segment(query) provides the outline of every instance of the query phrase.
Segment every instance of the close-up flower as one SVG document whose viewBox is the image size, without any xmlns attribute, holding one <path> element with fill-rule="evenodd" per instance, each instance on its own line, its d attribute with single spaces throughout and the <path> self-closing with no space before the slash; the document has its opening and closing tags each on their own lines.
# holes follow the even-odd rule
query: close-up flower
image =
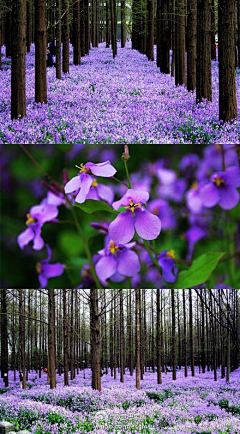
<svg viewBox="0 0 240 434">
<path fill-rule="evenodd" d="M 113 208 L 117 210 L 122 207 L 126 210 L 120 213 L 116 218 L 109 226 L 109 232 L 110 236 L 114 242 L 125 244 L 131 241 L 135 233 L 135 229 L 140 238 L 147 240 L 151 240 L 155 239 L 159 236 L 161 229 L 161 221 L 157 216 L 149 212 L 142 204 L 145 204 L 149 199 L 149 194 L 145 191 L 139 191 L 131 189 L 128 189 L 124 196 L 120 200 L 113 203 Z"/>
<path fill-rule="evenodd" d="M 41 288 L 46 288 L 48 284 L 48 279 L 53 277 L 60 276 L 64 273 L 65 267 L 64 265 L 59 263 L 51 264 L 49 263 L 51 259 L 52 253 L 51 249 L 46 243 L 46 247 L 48 255 L 47 258 L 44 259 L 36 264 L 36 269 L 38 274 L 38 278 L 41 286 Z"/>
<path fill-rule="evenodd" d="M 114 176 L 117 170 L 110 164 L 110 161 L 106 161 L 104 162 L 95 164 L 90 162 L 86 163 L 85 165 L 81 164 L 79 168 L 79 174 L 71 179 L 65 186 L 65 193 L 67 194 L 75 192 L 78 192 L 75 199 L 79 203 L 84 203 L 89 193 L 92 186 L 96 182 L 94 177 L 98 176 L 101 177 L 110 178 Z M 106 194 L 109 202 L 109 191 L 104 190 L 104 186 L 98 190 L 98 194 L 101 198 L 105 198 Z"/>
</svg>

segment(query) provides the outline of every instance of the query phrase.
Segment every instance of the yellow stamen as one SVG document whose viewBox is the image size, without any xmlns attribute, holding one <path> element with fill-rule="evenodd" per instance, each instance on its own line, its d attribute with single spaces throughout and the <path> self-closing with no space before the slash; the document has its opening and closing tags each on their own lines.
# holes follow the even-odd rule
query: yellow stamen
<svg viewBox="0 0 240 434">
<path fill-rule="evenodd" d="M 91 186 L 93 187 L 97 187 L 98 185 L 97 181 L 94 179 L 94 181 L 93 181 Z"/>
<path fill-rule="evenodd" d="M 29 212 L 26 216 L 27 218 L 26 223 L 27 227 L 29 224 L 37 222 L 37 220 L 35 218 L 31 217 L 30 213 Z"/>
<path fill-rule="evenodd" d="M 213 183 L 215 183 L 218 188 L 222 185 L 226 184 L 225 183 L 225 180 L 220 177 L 221 176 L 217 176 L 213 179 Z"/>
<path fill-rule="evenodd" d="M 131 213 L 134 213 L 136 207 L 141 206 L 141 203 L 134 204 L 132 200 L 130 198 L 129 202 L 129 206 L 124 207 L 127 209 L 129 209 L 133 212 Z"/>
<path fill-rule="evenodd" d="M 175 254 L 174 250 L 171 250 L 166 253 L 166 257 L 168 257 L 172 259 L 175 259 Z"/>
<path fill-rule="evenodd" d="M 198 189 L 199 185 L 197 181 L 195 180 L 192 185 L 191 188 L 191 189 L 196 190 Z"/>
<path fill-rule="evenodd" d="M 36 269 L 38 274 L 40 274 L 42 270 L 41 265 L 41 264 L 39 261 L 36 265 Z"/>
<path fill-rule="evenodd" d="M 80 165 L 81 166 L 77 166 L 76 164 L 75 168 L 76 166 L 79 170 L 80 168 L 80 173 L 86 172 L 85 173 L 91 174 L 91 170 L 90 169 L 85 167 L 82 162 Z"/>
<path fill-rule="evenodd" d="M 116 253 L 119 248 L 119 247 L 115 245 L 113 241 L 111 239 L 110 246 L 109 248 L 108 246 L 108 250 L 110 250 L 111 254 L 115 256 Z"/>
</svg>

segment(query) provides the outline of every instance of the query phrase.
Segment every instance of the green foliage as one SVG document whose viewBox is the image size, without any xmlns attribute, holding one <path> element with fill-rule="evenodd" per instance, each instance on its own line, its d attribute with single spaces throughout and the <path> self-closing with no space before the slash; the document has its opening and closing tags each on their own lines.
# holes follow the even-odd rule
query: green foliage
<svg viewBox="0 0 240 434">
<path fill-rule="evenodd" d="M 178 288 L 185 289 L 205 283 L 209 278 L 217 266 L 219 261 L 226 254 L 223 252 L 209 252 L 202 255 L 195 260 L 189 269 L 180 272 L 178 278 L 177 283 L 175 283 L 175 287 Z"/>
<path fill-rule="evenodd" d="M 85 213 L 92 214 L 92 213 L 102 211 L 115 214 L 118 214 L 118 212 L 109 206 L 106 202 L 92 200 L 88 199 L 90 200 L 86 200 L 83 204 L 75 203 L 75 206 L 79 208 L 85 212 Z"/>
</svg>

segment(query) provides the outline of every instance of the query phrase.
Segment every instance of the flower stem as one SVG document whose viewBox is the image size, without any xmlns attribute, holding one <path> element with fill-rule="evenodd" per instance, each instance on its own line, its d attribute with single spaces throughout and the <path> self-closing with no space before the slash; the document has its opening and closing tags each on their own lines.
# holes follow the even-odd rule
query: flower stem
<svg viewBox="0 0 240 434">
<path fill-rule="evenodd" d="M 114 176 L 111 178 L 113 179 L 119 183 L 123 184 L 124 186 L 128 187 L 128 185 L 124 182 L 120 180 Z"/>
<path fill-rule="evenodd" d="M 70 201 L 68 201 L 74 220 L 75 225 L 81 239 L 82 240 L 86 255 L 88 259 L 93 277 L 96 285 L 97 290 L 98 289 L 102 289 L 102 286 L 100 282 L 96 273 L 92 258 L 92 257 L 88 244 L 87 240 L 85 238 L 84 233 L 80 225 L 75 209 L 72 205 Z"/>
<path fill-rule="evenodd" d="M 124 160 L 124 164 L 127 178 L 128 182 L 128 188 L 131 189 L 131 184 L 128 168 L 127 162 L 128 161 Z"/>
<path fill-rule="evenodd" d="M 160 273 L 162 276 L 162 271 L 160 266 L 159 265 L 157 260 L 154 256 L 152 251 L 149 245 L 148 244 L 147 240 L 144 240 L 144 245 L 152 261 L 153 262 Z"/>
</svg>

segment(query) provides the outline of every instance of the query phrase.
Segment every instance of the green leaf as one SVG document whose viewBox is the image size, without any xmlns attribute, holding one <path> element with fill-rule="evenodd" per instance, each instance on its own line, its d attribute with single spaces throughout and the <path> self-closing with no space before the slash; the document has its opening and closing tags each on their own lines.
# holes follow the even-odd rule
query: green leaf
<svg viewBox="0 0 240 434">
<path fill-rule="evenodd" d="M 176 282 L 173 287 L 183 289 L 190 288 L 194 286 L 199 285 L 207 281 L 218 264 L 220 260 L 225 254 L 225 252 L 209 252 L 202 255 L 195 260 L 189 269 L 180 272 L 178 277 L 177 284 Z"/>
<path fill-rule="evenodd" d="M 115 214 L 118 214 L 118 211 L 115 210 L 109 206 L 106 202 L 94 200 L 88 199 L 90 200 L 86 200 L 83 204 L 75 203 L 75 205 L 86 213 L 90 214 L 101 211 L 107 212 Z"/>
</svg>

